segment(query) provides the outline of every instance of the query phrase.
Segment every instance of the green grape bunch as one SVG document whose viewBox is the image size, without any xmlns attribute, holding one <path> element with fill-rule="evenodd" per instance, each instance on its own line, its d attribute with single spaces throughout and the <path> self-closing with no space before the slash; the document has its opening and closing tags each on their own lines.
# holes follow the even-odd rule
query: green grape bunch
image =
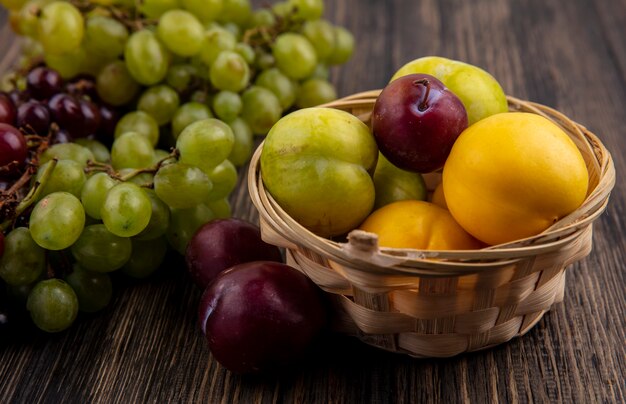
<svg viewBox="0 0 626 404">
<path fill-rule="evenodd" d="M 0 81 L 0 101 L 25 109 L 46 105 L 51 115 L 42 122 L 17 116 L 2 122 L 13 126 L 23 134 L 30 156 L 0 195 L 0 299 L 9 298 L 20 308 L 29 312 L 34 325 L 46 332 L 60 332 L 71 326 L 81 314 L 105 310 L 113 299 L 113 272 L 142 280 L 157 271 L 168 253 L 183 254 L 195 231 L 210 220 L 231 217 L 230 197 L 238 182 L 240 170 L 248 161 L 255 145 L 255 136 L 264 136 L 285 113 L 326 103 L 338 97 L 330 80 L 330 68 L 348 62 L 354 50 L 354 38 L 347 30 L 324 19 L 324 0 L 285 0 L 254 10 L 249 0 L 0 0 L 9 11 L 12 30 L 22 38 L 22 54 L 15 68 Z M 0 175 L 16 168 L 10 165 L 0 167 Z"/>
</svg>

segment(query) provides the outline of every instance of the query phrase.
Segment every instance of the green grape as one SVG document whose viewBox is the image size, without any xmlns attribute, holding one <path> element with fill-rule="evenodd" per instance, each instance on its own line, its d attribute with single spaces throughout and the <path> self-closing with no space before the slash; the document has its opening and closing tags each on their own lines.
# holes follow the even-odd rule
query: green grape
<svg viewBox="0 0 626 404">
<path fill-rule="evenodd" d="M 260 50 L 255 53 L 255 59 L 254 63 L 258 70 L 266 70 L 274 67 L 276 62 L 274 56 L 270 53 Z"/>
<path fill-rule="evenodd" d="M 232 33 L 237 39 L 241 39 L 242 33 L 242 28 L 238 25 L 232 22 L 224 22 L 226 23 L 222 23 L 222 27 L 226 30 Z"/>
<path fill-rule="evenodd" d="M 147 189 L 145 192 L 150 199 L 152 207 L 152 212 L 150 220 L 146 228 L 134 238 L 138 240 L 151 240 L 159 237 L 165 234 L 166 231 L 169 226 L 170 218 L 170 210 L 166 203 L 161 200 L 157 195 L 155 191 L 151 189 Z"/>
<path fill-rule="evenodd" d="M 326 80 L 318 79 L 309 79 L 303 83 L 299 88 L 296 104 L 298 108 L 305 108 L 312 107 L 330 102 L 336 99 L 337 95 L 333 85 Z"/>
<path fill-rule="evenodd" d="M 230 194 L 237 185 L 238 177 L 237 170 L 233 163 L 228 160 L 224 160 L 223 162 L 210 171 L 206 173 L 213 185 L 213 187 L 208 197 L 208 200 L 213 201 L 225 198 Z"/>
<path fill-rule="evenodd" d="M 260 86 L 253 86 L 244 92 L 242 98 L 243 104 L 242 117 L 248 124 L 254 133 L 260 135 L 265 135 L 280 118 L 282 113 L 280 102 L 273 92 Z"/>
<path fill-rule="evenodd" d="M 55 70 L 60 74 L 62 78 L 67 79 L 71 78 L 81 73 L 85 65 L 87 56 L 83 48 L 80 47 L 76 49 L 59 55 L 46 53 L 44 56 L 44 61 L 48 67 Z"/>
<path fill-rule="evenodd" d="M 112 18 L 103 16 L 96 15 L 88 18 L 86 23 L 84 43 L 85 48 L 90 50 L 90 53 L 99 55 L 104 58 L 112 60 L 120 56 L 124 51 L 126 42 L 128 39 L 128 32 L 125 26 L 120 22 Z"/>
<path fill-rule="evenodd" d="M 96 272 L 110 272 L 120 268 L 129 258 L 131 254 L 131 244 L 130 239 L 118 236 L 112 233 L 102 224 L 95 224 L 90 226 L 86 226 L 80 236 L 71 247 L 71 251 L 73 256 L 82 267 L 88 270 Z"/>
<path fill-rule="evenodd" d="M 198 19 L 190 12 L 178 9 L 166 11 L 160 18 L 157 27 L 157 34 L 159 38 L 171 52 L 181 56 L 192 56 L 199 52 L 202 45 L 204 34 L 204 28 Z"/>
<path fill-rule="evenodd" d="M 235 23 L 240 26 L 246 26 L 249 19 L 250 19 L 252 12 L 252 8 L 249 0 L 223 0 L 223 7 L 218 19 L 221 22 L 231 22 Z"/>
<path fill-rule="evenodd" d="M 249 21 L 248 24 L 251 27 L 271 27 L 276 23 L 276 19 L 274 15 L 270 10 L 266 9 L 260 9 L 253 12 Z"/>
<path fill-rule="evenodd" d="M 154 33 L 146 29 L 143 29 L 132 34 L 129 38 L 125 47 L 124 56 L 128 70 L 132 77 L 141 84 L 146 85 L 152 85 L 157 83 L 164 79 L 167 73 L 170 57 L 166 49 Z"/>
<path fill-rule="evenodd" d="M 193 92 L 192 93 L 189 98 L 190 101 L 203 104 L 210 105 L 212 99 L 211 94 L 208 93 L 204 90 L 197 90 Z"/>
<path fill-rule="evenodd" d="M 313 46 L 319 59 L 323 60 L 330 56 L 333 50 L 335 43 L 335 32 L 332 24 L 325 20 L 315 20 L 313 21 L 307 21 L 302 28 L 302 32 L 304 35 L 310 42 Z"/>
<path fill-rule="evenodd" d="M 342 27 L 338 26 L 334 27 L 335 35 L 335 44 L 332 52 L 326 60 L 329 64 L 334 65 L 342 64 L 348 61 L 352 56 L 354 49 L 354 37 L 348 30 Z"/>
<path fill-rule="evenodd" d="M 204 224 L 217 217 L 215 214 L 206 204 L 200 204 L 188 209 L 172 209 L 171 214 L 170 225 L 166 233 L 167 241 L 175 250 L 184 255 L 188 242 L 199 228 Z"/>
<path fill-rule="evenodd" d="M 220 27 L 215 27 L 206 31 L 199 57 L 203 63 L 209 66 L 213 64 L 213 63 L 221 52 L 226 50 L 230 51 L 234 50 L 237 44 L 237 39 L 232 33 Z"/>
<path fill-rule="evenodd" d="M 87 148 L 75 143 L 63 143 L 53 145 L 44 151 L 40 158 L 40 164 L 44 164 L 56 157 L 57 160 L 71 160 L 84 166 L 86 166 L 87 162 L 96 160 L 94 154 Z"/>
<path fill-rule="evenodd" d="M 152 211 L 152 207 L 150 199 L 140 187 L 133 183 L 125 182 L 114 186 L 109 190 L 101 209 L 101 215 L 103 223 L 110 232 L 121 237 L 131 237 L 136 235 L 143 231 L 149 223 Z"/>
<path fill-rule="evenodd" d="M 318 64 L 316 67 L 315 71 L 313 73 L 310 78 L 315 79 L 320 79 L 328 81 L 330 77 L 330 72 L 328 66 L 327 66 L 323 64 Z"/>
<path fill-rule="evenodd" d="M 241 42 L 236 45 L 234 50 L 243 57 L 247 64 L 251 65 L 254 63 L 255 59 L 255 52 L 253 48 L 249 45 L 245 43 Z"/>
<path fill-rule="evenodd" d="M 282 18 L 286 18 L 287 17 L 292 13 L 294 12 L 293 6 L 288 2 L 290 1 L 279 1 L 281 2 L 277 2 L 272 5 L 272 12 L 276 15 Z"/>
<path fill-rule="evenodd" d="M 127 181 L 135 184 L 141 187 L 147 186 L 152 184 L 154 175 L 152 173 L 146 172 L 137 173 L 137 170 L 132 168 L 124 168 L 119 170 L 118 174 L 123 178 L 133 172 L 133 174 Z M 148 192 L 148 189 L 144 189 L 144 191 Z"/>
<path fill-rule="evenodd" d="M 25 0 L 2 0 L 0 3 L 2 5 L 10 11 L 17 11 L 21 9 L 26 2 Z"/>
<path fill-rule="evenodd" d="M 212 188 L 212 183 L 204 172 L 199 168 L 183 163 L 175 163 L 163 166 L 159 169 L 154 178 L 154 190 L 159 198 L 172 208 L 185 209 L 206 201 Z"/>
<path fill-rule="evenodd" d="M 219 199 L 215 201 L 210 201 L 206 203 L 206 204 L 213 213 L 215 215 L 215 219 L 221 219 L 230 218 L 232 214 L 231 209 L 230 203 L 229 203 L 228 199 L 224 198 L 223 199 Z"/>
<path fill-rule="evenodd" d="M 41 12 L 38 22 L 38 37 L 46 53 L 55 54 L 59 55 L 77 49 L 80 45 L 84 35 L 84 20 L 79 10 L 74 6 L 67 2 L 55 1 L 41 8 Z"/>
<path fill-rule="evenodd" d="M 228 122 L 233 120 L 240 114 L 243 107 L 242 101 L 238 93 L 229 91 L 219 91 L 213 99 L 212 106 L 217 117 L 224 121 Z"/>
<path fill-rule="evenodd" d="M 106 163 L 110 161 L 110 153 L 108 149 L 105 145 L 98 141 L 94 139 L 82 138 L 77 139 L 73 142 L 87 149 L 93 154 L 95 161 L 99 162 Z"/>
<path fill-rule="evenodd" d="M 283 110 L 287 110 L 294 104 L 296 97 L 296 87 L 293 81 L 286 76 L 277 68 L 271 68 L 261 72 L 254 83 L 258 86 L 263 87 L 271 91 L 278 99 Z"/>
<path fill-rule="evenodd" d="M 218 56 L 210 68 L 210 80 L 212 85 L 219 90 L 224 90 L 238 92 L 242 90 L 248 85 L 250 78 L 250 70 L 248 65 L 242 56 L 235 52 L 231 51 L 222 51 Z"/>
<path fill-rule="evenodd" d="M 210 118 L 204 120 L 195 122 L 187 126 L 178 137 L 176 147 L 180 153 L 180 162 L 198 167 L 204 171 L 208 172 L 226 159 L 231 152 L 234 142 L 234 135 L 230 127 L 225 123 L 216 119 Z"/>
<path fill-rule="evenodd" d="M 101 219 L 101 209 L 108 191 L 119 182 L 112 178 L 107 173 L 101 172 L 93 175 L 86 180 L 82 189 L 80 198 L 85 210 L 86 214 L 95 219 Z"/>
<path fill-rule="evenodd" d="M 176 112 L 172 120 L 172 134 L 176 140 L 180 134 L 191 123 L 214 117 L 209 108 L 209 107 L 202 103 L 196 102 L 189 102 L 182 105 Z"/>
<path fill-rule="evenodd" d="M 83 312 L 91 313 L 99 311 L 106 307 L 111 300 L 113 292 L 112 282 L 108 273 L 100 273 L 87 270 L 79 265 L 74 265 L 72 273 L 66 277 L 66 281 L 73 289 L 77 297 L 79 310 Z"/>
<path fill-rule="evenodd" d="M 166 239 L 163 236 L 152 240 L 145 241 L 137 239 L 132 239 L 132 253 L 130 258 L 125 265 L 121 268 L 121 272 L 133 278 L 142 279 L 148 277 L 158 269 L 163 261 L 168 248 Z"/>
<path fill-rule="evenodd" d="M 153 19 L 157 19 L 163 15 L 166 11 L 176 9 L 180 7 L 178 0 L 143 0 L 139 9 L 146 17 Z"/>
<path fill-rule="evenodd" d="M 127 132 L 136 132 L 148 138 L 152 146 L 156 146 L 159 139 L 159 129 L 158 124 L 154 118 L 146 112 L 140 111 L 133 111 L 124 115 L 118 122 L 115 129 L 114 137 L 117 138 Z"/>
<path fill-rule="evenodd" d="M 222 10 L 223 6 L 223 0 L 181 0 L 181 4 L 183 8 L 187 10 L 197 17 L 198 19 L 204 23 L 209 22 L 215 20 Z"/>
<path fill-rule="evenodd" d="M 254 143 L 253 134 L 247 123 L 242 118 L 236 118 L 236 119 L 228 123 L 232 130 L 234 135 L 234 144 L 228 159 L 230 161 L 237 167 L 244 165 L 249 159 L 252 154 Z"/>
<path fill-rule="evenodd" d="M 33 321 L 36 326 L 44 331 L 51 333 L 63 331 L 72 325 L 77 315 L 79 303 L 75 292 L 65 281 L 58 279 L 48 279 L 37 283 L 30 292 L 27 302 L 27 308 Z"/>
<path fill-rule="evenodd" d="M 55 192 L 48 195 L 38 202 L 32 212 L 29 221 L 29 225 L 32 237 L 39 246 L 49 250 L 59 250 L 67 248 L 73 244 L 79 237 L 83 229 L 85 221 L 85 211 L 79 199 L 75 196 L 67 192 Z"/>
<path fill-rule="evenodd" d="M 154 158 L 154 150 L 148 138 L 136 132 L 127 132 L 116 138 L 111 147 L 111 159 L 112 165 L 115 169 L 128 168 L 145 168 L 152 165 Z"/>
<path fill-rule="evenodd" d="M 38 39 L 38 16 L 40 11 L 45 5 L 50 4 L 53 0 L 29 0 L 22 6 L 17 15 L 17 33 L 24 36 Z"/>
<path fill-rule="evenodd" d="M 140 89 L 139 85 L 130 74 L 124 62 L 119 60 L 106 64 L 96 76 L 96 87 L 98 94 L 103 101 L 114 106 L 121 106 L 131 101 Z"/>
<path fill-rule="evenodd" d="M 166 85 L 158 85 L 148 88 L 141 96 L 138 102 L 137 109 L 146 112 L 154 118 L 158 125 L 163 125 L 171 121 L 172 117 L 178 108 L 180 102 L 178 94 L 170 87 Z"/>
<path fill-rule="evenodd" d="M 0 276 L 7 284 L 15 286 L 27 285 L 37 280 L 44 271 L 46 266 L 46 259 L 45 250 L 35 243 L 28 228 L 24 227 L 18 227 L 9 232 L 4 239 L 4 252 L 0 260 Z"/>
<path fill-rule="evenodd" d="M 52 173 L 40 191 L 39 198 L 40 199 L 49 194 L 60 191 L 64 191 L 78 197 L 86 180 L 85 174 L 83 170 L 83 165 L 71 160 L 59 160 L 53 170 Z M 50 161 L 40 166 L 36 174 L 35 181 L 40 181 L 44 173 L 53 162 Z"/>
<path fill-rule="evenodd" d="M 179 92 L 183 92 L 193 83 L 194 77 L 197 73 L 197 69 L 193 66 L 189 64 L 180 64 L 176 65 L 172 65 L 169 69 L 166 78 L 166 83 L 175 90 Z"/>
<path fill-rule="evenodd" d="M 168 152 L 162 149 L 155 149 L 154 152 L 154 163 L 156 164 L 160 161 L 166 158 L 172 158 Z"/>
<path fill-rule="evenodd" d="M 289 3 L 295 11 L 295 16 L 304 20 L 314 20 L 318 19 L 323 15 L 324 9 L 324 0 L 289 0 Z"/>
<path fill-rule="evenodd" d="M 312 74 L 318 61 L 315 50 L 307 38 L 300 34 L 288 32 L 278 36 L 273 46 L 272 53 L 275 58 L 277 67 L 290 78 L 298 80 L 306 78 Z"/>
</svg>

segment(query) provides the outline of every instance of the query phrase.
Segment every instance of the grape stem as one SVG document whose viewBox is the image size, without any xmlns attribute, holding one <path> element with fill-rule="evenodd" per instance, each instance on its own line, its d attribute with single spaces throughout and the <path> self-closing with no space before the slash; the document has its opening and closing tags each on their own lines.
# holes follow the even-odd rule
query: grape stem
<svg viewBox="0 0 626 404">
<path fill-rule="evenodd" d="M 126 182 L 140 174 L 145 173 L 156 173 L 164 164 L 173 159 L 176 160 L 181 156 L 177 148 L 173 148 L 170 154 L 161 159 L 154 165 L 150 167 L 135 169 L 124 175 L 120 175 L 117 171 L 115 171 L 111 165 L 95 161 L 89 160 L 84 170 L 86 174 L 97 172 L 106 172 L 110 177 L 123 182 Z M 154 184 L 149 183 L 144 185 L 145 187 L 152 188 Z"/>
<path fill-rule="evenodd" d="M 58 160 L 59 159 L 53 158 L 44 170 L 40 179 L 36 181 L 27 194 L 19 203 L 15 208 L 14 213 L 14 217 L 16 218 L 32 205 L 39 197 L 44 186 L 52 174 L 57 164 Z M 0 229 L 3 231 L 7 230 L 11 225 L 15 219 L 10 219 L 0 224 Z M 18 185 L 17 181 L 11 189 L 12 189 Z M 24 175 L 20 180 L 25 177 Z"/>
</svg>

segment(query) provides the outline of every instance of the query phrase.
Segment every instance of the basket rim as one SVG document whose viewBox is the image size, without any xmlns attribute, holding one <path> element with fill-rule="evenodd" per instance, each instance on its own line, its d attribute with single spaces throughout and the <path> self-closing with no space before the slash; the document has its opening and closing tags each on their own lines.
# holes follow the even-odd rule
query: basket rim
<svg viewBox="0 0 626 404">
<path fill-rule="evenodd" d="M 381 247 L 375 253 L 358 251 L 350 243 L 334 241 L 317 235 L 305 228 L 288 215 L 265 189 L 260 169 L 260 158 L 264 142 L 258 146 L 250 161 L 248 172 L 248 189 L 253 203 L 258 210 L 262 223 L 299 248 L 309 249 L 340 264 L 375 272 L 392 272 L 405 275 L 409 273 L 424 276 L 437 276 L 476 272 L 510 265 L 522 259 L 558 250 L 580 238 L 605 209 L 615 182 L 615 170 L 611 155 L 598 137 L 583 126 L 571 120 L 559 111 L 541 104 L 507 96 L 510 111 L 522 111 L 535 113 L 544 116 L 559 125 L 574 141 L 584 156 L 590 173 L 590 185 L 586 199 L 579 208 L 539 234 L 523 239 L 475 250 L 424 250 Z M 321 106 L 352 111 L 356 109 L 369 110 L 381 90 L 372 90 L 357 93 Z"/>
</svg>

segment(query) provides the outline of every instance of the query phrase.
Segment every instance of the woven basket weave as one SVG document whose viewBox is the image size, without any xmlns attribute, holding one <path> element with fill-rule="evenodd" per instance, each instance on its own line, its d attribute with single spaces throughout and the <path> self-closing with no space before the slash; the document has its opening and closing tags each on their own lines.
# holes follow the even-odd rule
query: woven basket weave
<svg viewBox="0 0 626 404">
<path fill-rule="evenodd" d="M 509 110 L 535 113 L 548 118 L 563 128 L 581 151 L 589 172 L 589 194 L 581 207 L 536 236 L 475 251 L 431 251 L 378 248 L 376 235 L 356 230 L 348 234 L 348 243 L 337 242 L 317 236 L 300 225 L 284 211 L 264 188 L 259 163 L 262 145 L 255 152 L 249 168 L 248 185 L 252 200 L 259 212 L 263 237 L 267 242 L 286 248 L 287 263 L 300 270 L 327 292 L 334 304 L 334 330 L 357 336 L 366 343 L 388 350 L 418 357 L 446 357 L 490 347 L 524 334 L 556 303 L 563 299 L 566 267 L 588 255 L 592 246 L 592 222 L 604 211 L 615 180 L 615 173 L 610 154 L 594 134 L 551 108 L 509 97 Z M 349 112 L 368 124 L 379 89 L 347 97 L 325 105 Z M 428 174 L 425 178 L 430 191 L 440 182 L 440 174 Z"/>
</svg>

